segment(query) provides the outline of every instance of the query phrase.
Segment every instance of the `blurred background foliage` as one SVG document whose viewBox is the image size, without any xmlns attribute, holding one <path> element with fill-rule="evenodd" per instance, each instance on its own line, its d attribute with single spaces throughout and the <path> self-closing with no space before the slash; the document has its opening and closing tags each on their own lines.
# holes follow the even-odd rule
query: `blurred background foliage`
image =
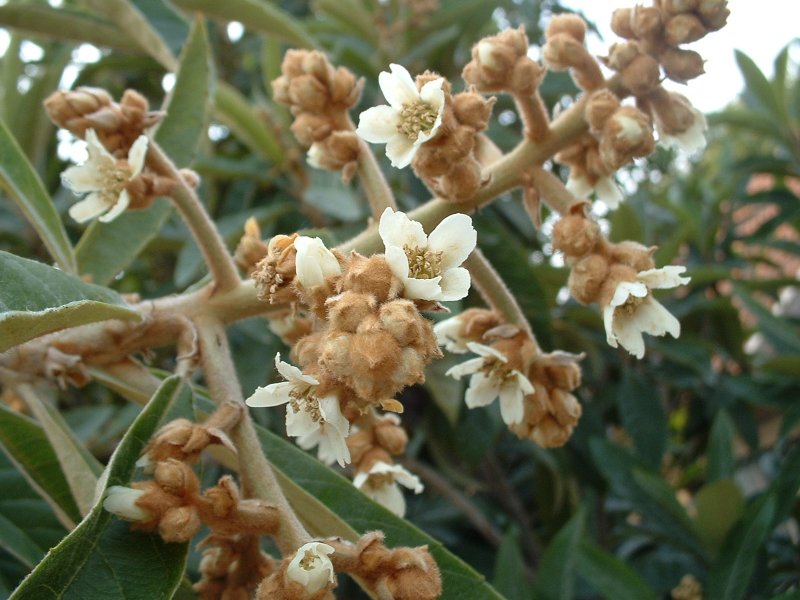
<svg viewBox="0 0 800 600">
<path fill-rule="evenodd" d="M 774 79 L 768 80 L 744 54 L 736 55 L 747 87 L 728 108 L 710 117 L 709 144 L 703 156 L 689 158 L 662 149 L 618 175 L 629 197 L 618 211 L 600 217 L 612 240 L 632 239 L 657 247 L 657 264 L 686 264 L 692 284 L 662 302 L 683 322 L 681 338 L 650 338 L 644 361 L 607 346 L 599 313 L 564 297 L 567 273 L 549 245 L 550 217 L 538 232 L 524 213 L 517 193 L 510 193 L 476 215 L 480 246 L 519 299 L 544 348 L 586 353 L 579 396 L 585 412 L 572 440 L 562 449 L 546 451 L 510 435 L 495 411 L 464 411 L 462 384 L 442 377 L 453 357 L 432 365 L 426 386 L 406 390 L 404 422 L 411 437 L 406 465 L 426 482 L 426 493 L 409 499 L 408 518 L 478 570 L 507 598 L 667 598 L 687 574 L 697 579 L 706 598 L 790 598 L 800 590 L 797 489 L 800 484 L 800 299 L 796 288 L 800 256 L 800 77 L 786 50 L 776 58 Z M 269 81 L 278 75 L 283 51 L 299 43 L 324 49 L 333 63 L 347 67 L 367 79 L 361 109 L 381 102 L 376 75 L 394 61 L 414 72 L 436 70 L 461 89 L 460 71 L 474 42 L 502 27 L 523 25 L 535 46 L 550 15 L 563 9 L 553 0 L 313 0 L 227 0 L 64 0 L 56 9 L 45 1 L 29 0 L 0 5 L 0 25 L 8 27 L 9 43 L 0 68 L 0 114 L 41 176 L 62 214 L 73 200 L 58 181 L 76 141 L 53 129 L 40 106 L 58 85 L 106 87 L 116 98 L 129 86 L 140 91 L 158 108 L 173 81 L 166 67 L 182 48 L 194 7 L 206 12 L 217 78 L 211 124 L 192 166 L 203 176 L 201 195 L 232 248 L 249 216 L 257 217 L 264 237 L 299 230 L 325 230 L 328 242 L 344 241 L 363 227 L 369 208 L 356 185 L 342 185 L 337 175 L 305 168 L 304 153 L 289 134 L 290 114 L 271 100 Z M 101 280 L 120 292 L 150 297 L 184 291 L 204 278 L 201 256 L 178 219 L 164 216 L 141 240 L 142 251 Z M 0 598 L 4 596 L 66 531 L 9 459 L 0 453 L 0 519 L 14 522 L 34 543 L 25 551 L 0 527 Z M 78 440 L 104 462 L 139 409 L 99 384 L 60 392 L 56 405 Z M 273 379 L 272 357 L 282 347 L 262 319 L 233 325 L 230 333 L 245 394 Z M 49 263 L 46 251 L 11 202 L 0 202 L 0 248 Z M 136 8 L 167 44 L 142 52 L 117 20 L 119 6 Z M 505 150 L 520 141 L 520 125 L 508 98 L 498 99 L 489 135 Z M 380 158 L 402 208 L 411 209 L 429 196 L 410 171 L 396 171 Z M 577 91 L 567 76 L 549 73 L 542 91 L 551 109 Z M 280 411 L 255 411 L 253 416 L 279 433 L 283 428 Z M 80 226 L 65 220 L 72 242 L 97 250 Z M 149 359 L 152 367 L 171 368 L 169 353 L 159 351 Z M 482 304 L 476 294 L 451 309 Z M 358 594 L 343 583 L 343 598 Z M 197 568 L 197 556 L 190 559 L 190 576 Z"/>
</svg>

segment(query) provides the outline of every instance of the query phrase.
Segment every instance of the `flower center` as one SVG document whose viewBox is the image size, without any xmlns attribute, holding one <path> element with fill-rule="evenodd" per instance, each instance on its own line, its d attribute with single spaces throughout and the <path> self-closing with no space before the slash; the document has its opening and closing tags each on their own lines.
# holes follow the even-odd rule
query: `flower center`
<svg viewBox="0 0 800 600">
<path fill-rule="evenodd" d="M 641 304 L 643 303 L 647 296 L 640 297 L 629 295 L 625 303 L 616 308 L 615 315 L 620 316 L 629 316 L 633 315 Z M 649 288 L 648 290 L 648 294 L 649 296 Z"/>
<path fill-rule="evenodd" d="M 308 413 L 312 420 L 316 423 L 325 422 L 320 407 L 319 401 L 312 393 L 312 389 L 309 385 L 307 389 L 301 390 L 294 388 L 289 394 L 290 396 L 289 405 L 294 412 L 298 413 L 302 411 Z"/>
<path fill-rule="evenodd" d="M 513 377 L 513 370 L 503 361 L 493 358 L 485 358 L 483 365 L 480 369 L 487 377 L 497 382 L 501 385 Z"/>
<path fill-rule="evenodd" d="M 431 105 L 421 100 L 418 100 L 411 103 L 404 104 L 400 112 L 400 121 L 397 126 L 397 130 L 412 141 L 416 141 L 421 132 L 428 132 L 433 128 L 439 112 Z"/>
<path fill-rule="evenodd" d="M 379 488 L 391 485 L 394 483 L 394 477 L 392 473 L 375 473 L 369 475 L 368 480 L 369 486 L 375 488 Z"/>
<path fill-rule="evenodd" d="M 434 252 L 425 248 L 411 247 L 405 244 L 403 248 L 408 259 L 409 265 L 409 277 L 416 279 L 431 279 L 440 275 L 442 271 L 442 252 Z"/>
<path fill-rule="evenodd" d="M 306 571 L 310 571 L 314 569 L 315 563 L 318 557 L 310 550 L 306 550 L 302 559 L 300 560 L 299 565 L 302 569 Z"/>
</svg>

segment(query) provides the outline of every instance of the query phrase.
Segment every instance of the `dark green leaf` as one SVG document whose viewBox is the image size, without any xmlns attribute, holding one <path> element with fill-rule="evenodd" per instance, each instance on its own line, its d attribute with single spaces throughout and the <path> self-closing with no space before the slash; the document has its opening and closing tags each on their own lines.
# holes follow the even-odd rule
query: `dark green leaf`
<svg viewBox="0 0 800 600">
<path fill-rule="evenodd" d="M 571 600 L 574 596 L 574 588 L 581 548 L 581 541 L 584 535 L 586 516 L 586 511 L 581 509 L 564 525 L 548 546 L 543 555 L 538 567 L 535 585 L 536 597 L 541 600 Z"/>
<path fill-rule="evenodd" d="M 235 136 L 252 151 L 275 163 L 281 163 L 284 159 L 284 151 L 280 142 L 273 131 L 268 127 L 263 118 L 258 115 L 245 97 L 240 92 L 230 85 L 220 82 L 217 87 L 214 101 L 216 112 L 216 117 L 223 123 L 228 126 Z"/>
<path fill-rule="evenodd" d="M 531 597 L 525 570 L 525 566 L 519 541 L 518 533 L 510 530 L 504 537 L 498 550 L 494 568 L 493 587 L 508 600 L 525 600 Z"/>
<path fill-rule="evenodd" d="M 577 564 L 578 574 L 593 588 L 608 600 L 655 600 L 656 596 L 639 575 L 619 559 L 607 553 L 592 543 L 584 542 L 581 547 Z"/>
<path fill-rule="evenodd" d="M 702 487 L 695 496 L 696 517 L 695 522 L 699 535 L 711 550 L 715 552 L 719 549 L 727 534 L 740 518 L 744 508 L 744 499 L 736 483 L 731 479 L 719 479 Z"/>
<path fill-rule="evenodd" d="M 709 437 L 708 454 L 708 463 L 706 481 L 711 482 L 721 479 L 727 479 L 733 476 L 735 468 L 735 458 L 733 452 L 733 442 L 736 431 L 732 420 L 726 411 L 720 410 L 714 420 Z"/>
<path fill-rule="evenodd" d="M 78 278 L 43 264 L 0 251 L 0 281 L 4 282 L 0 288 L 0 352 L 41 335 L 62 329 L 109 319 L 139 320 L 140 314 L 127 307 L 122 299 L 111 290 L 83 282 Z"/>
<path fill-rule="evenodd" d="M 617 396 L 617 404 L 622 424 L 629 435 L 633 438 L 639 457 L 652 468 L 656 468 L 660 466 L 667 439 L 667 418 L 662 406 L 656 388 L 650 384 L 636 371 L 629 370 L 624 373 L 622 383 L 619 388 Z"/>
<path fill-rule="evenodd" d="M 777 118 L 784 114 L 780 103 L 774 89 L 765 76 L 759 69 L 753 60 L 741 51 L 735 49 L 735 58 L 746 84 L 746 92 L 756 99 L 766 113 L 774 115 Z"/>
<path fill-rule="evenodd" d="M 62 270 L 74 273 L 76 269 L 75 257 L 63 224 L 44 186 L 20 147 L 4 123 L 0 122 L 0 186 L 13 200 L 40 237 L 53 258 Z"/>
<path fill-rule="evenodd" d="M 142 449 L 165 415 L 181 394 L 189 393 L 176 376 L 165 381 L 124 436 L 114 453 L 107 468 L 98 502 L 84 521 L 55 547 L 15 591 L 11 598 L 18 600 L 117 598 L 151 600 L 155 598 L 170 598 L 183 577 L 187 544 L 165 544 L 157 534 L 144 534 L 131 531 L 129 525 L 115 518 L 102 508 L 102 499 L 108 486 L 129 484 Z"/>
</svg>

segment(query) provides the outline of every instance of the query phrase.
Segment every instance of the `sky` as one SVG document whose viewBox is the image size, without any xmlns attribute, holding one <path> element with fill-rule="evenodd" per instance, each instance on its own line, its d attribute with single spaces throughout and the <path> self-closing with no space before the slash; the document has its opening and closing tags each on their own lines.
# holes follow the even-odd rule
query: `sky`
<svg viewBox="0 0 800 600">
<path fill-rule="evenodd" d="M 729 0 L 728 4 L 731 14 L 725 27 L 686 47 L 700 53 L 706 60 L 706 74 L 692 81 L 686 86 L 669 82 L 665 87 L 678 91 L 687 96 L 698 109 L 705 112 L 718 110 L 736 97 L 743 87 L 743 82 L 734 58 L 734 49 L 741 50 L 753 59 L 762 71 L 772 77 L 772 60 L 786 44 L 800 36 L 800 0 Z M 593 35 L 587 42 L 590 50 L 596 55 L 606 55 L 609 44 L 621 40 L 609 29 L 610 16 L 615 8 L 631 7 L 638 3 L 632 0 L 565 0 L 564 5 L 583 12 L 587 18 L 595 23 L 603 36 L 604 42 Z M 793 46 L 790 56 L 795 63 L 800 63 L 800 42 Z M 651 5 L 649 1 L 640 0 L 638 4 Z"/>
</svg>

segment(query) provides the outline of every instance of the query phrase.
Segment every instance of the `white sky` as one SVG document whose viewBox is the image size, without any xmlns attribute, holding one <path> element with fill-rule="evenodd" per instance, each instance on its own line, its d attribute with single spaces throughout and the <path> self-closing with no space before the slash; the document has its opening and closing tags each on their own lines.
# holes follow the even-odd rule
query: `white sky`
<svg viewBox="0 0 800 600">
<path fill-rule="evenodd" d="M 761 70 L 771 77 L 773 60 L 783 46 L 800 35 L 800 0 L 729 0 L 728 4 L 731 14 L 725 27 L 686 47 L 700 53 L 706 60 L 706 73 L 685 86 L 669 82 L 665 87 L 679 91 L 688 97 L 697 108 L 705 112 L 717 110 L 735 98 L 744 85 L 734 58 L 734 49 L 742 50 L 754 60 Z M 609 28 L 610 16 L 614 9 L 637 4 L 636 0 L 565 0 L 565 5 L 583 12 L 587 18 L 594 22 L 604 37 L 602 43 L 595 35 L 587 42 L 593 54 L 606 55 L 609 44 L 620 40 Z M 800 60 L 800 44 L 795 44 L 790 55 L 796 64 Z M 651 2 L 642 0 L 638 4 L 651 5 Z"/>
</svg>

